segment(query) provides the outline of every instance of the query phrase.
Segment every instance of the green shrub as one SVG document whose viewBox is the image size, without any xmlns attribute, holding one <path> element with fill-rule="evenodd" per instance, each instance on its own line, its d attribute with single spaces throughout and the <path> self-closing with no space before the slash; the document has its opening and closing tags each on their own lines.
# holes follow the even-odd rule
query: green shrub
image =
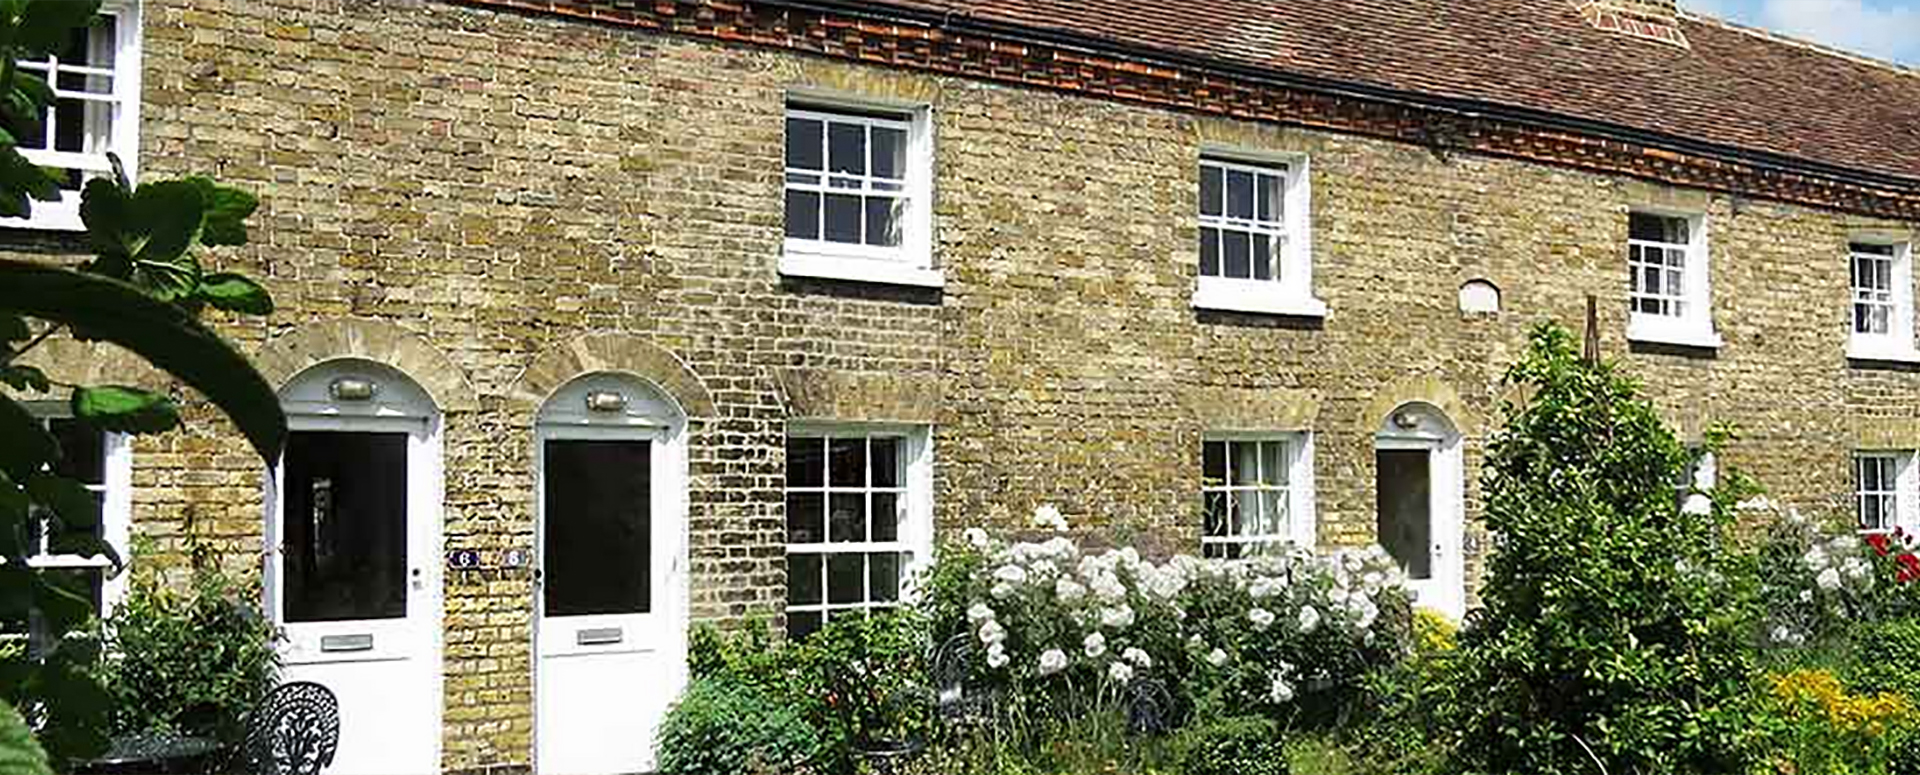
<svg viewBox="0 0 1920 775">
<path fill-rule="evenodd" d="M 1726 773 L 1747 771 L 1754 736 L 1745 723 L 1754 666 L 1746 602 L 1752 576 L 1750 557 L 1729 545 L 1733 506 L 1746 488 L 1738 475 L 1724 475 L 1706 515 L 1680 509 L 1672 484 L 1684 471 L 1690 456 L 1631 381 L 1616 374 L 1610 365 L 1581 359 L 1570 332 L 1550 325 L 1534 330 L 1529 353 L 1506 377 L 1524 403 L 1506 402 L 1507 424 L 1489 440 L 1483 481 L 1485 526 L 1500 540 L 1489 561 L 1482 596 L 1484 604 L 1461 635 L 1442 723 L 1456 733 L 1448 770 L 1477 773 Z"/>
<path fill-rule="evenodd" d="M 667 715 L 660 728 L 657 745 L 658 768 L 667 775 L 755 775 L 798 772 L 816 755 L 820 745 L 819 734 L 793 711 L 758 687 L 721 677 L 698 678 Z"/>
<path fill-rule="evenodd" d="M 1858 626 L 1853 635 L 1853 662 L 1849 670 L 1849 683 L 1859 690 L 1867 693 L 1892 692 L 1904 694 L 1911 698 L 1920 699 L 1920 675 L 1915 668 L 1920 665 L 1920 619 L 1898 619 Z"/>
<path fill-rule="evenodd" d="M 1281 727 L 1274 722 L 1262 717 L 1236 717 L 1204 724 L 1187 730 L 1182 736 L 1180 761 L 1182 775 L 1287 775 L 1289 768 Z"/>
<path fill-rule="evenodd" d="M 148 574 L 135 577 L 125 599 L 105 622 L 106 658 L 101 664 L 102 680 L 114 702 L 111 734 L 163 731 L 209 736 L 231 742 L 244 734 L 244 716 L 275 683 L 279 660 L 273 648 L 275 630 L 257 608 L 258 588 L 205 565 L 194 572 L 187 589 L 172 589 Z"/>
</svg>

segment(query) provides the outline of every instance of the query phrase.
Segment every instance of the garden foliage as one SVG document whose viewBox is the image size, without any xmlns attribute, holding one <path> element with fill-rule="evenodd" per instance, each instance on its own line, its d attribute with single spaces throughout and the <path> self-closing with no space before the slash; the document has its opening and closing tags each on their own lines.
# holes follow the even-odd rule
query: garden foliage
<svg viewBox="0 0 1920 775">
<path fill-rule="evenodd" d="M 756 775 L 794 772 L 807 765 L 822 747 L 817 731 L 777 696 L 763 688 L 728 677 L 718 676 L 697 679 L 688 689 L 659 729 L 659 769 L 667 775 Z"/>
<path fill-rule="evenodd" d="M 1195 726 L 1182 735 L 1180 761 L 1182 775 L 1288 775 L 1289 769 L 1284 743 L 1284 730 L 1278 723 L 1260 716 L 1226 718 Z"/>
</svg>

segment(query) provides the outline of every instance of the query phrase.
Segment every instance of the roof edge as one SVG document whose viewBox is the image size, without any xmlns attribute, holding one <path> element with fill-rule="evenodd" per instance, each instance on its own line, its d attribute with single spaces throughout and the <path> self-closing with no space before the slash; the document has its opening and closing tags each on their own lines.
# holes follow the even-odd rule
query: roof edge
<svg viewBox="0 0 1920 775">
<path fill-rule="evenodd" d="M 1762 28 L 1756 27 L 1683 7 L 1681 11 L 1681 18 L 1690 21 L 1712 25 L 1772 42 L 1804 49 L 1856 63 L 1888 70 L 1905 76 L 1920 77 L 1920 68 L 1891 61 Z"/>
</svg>

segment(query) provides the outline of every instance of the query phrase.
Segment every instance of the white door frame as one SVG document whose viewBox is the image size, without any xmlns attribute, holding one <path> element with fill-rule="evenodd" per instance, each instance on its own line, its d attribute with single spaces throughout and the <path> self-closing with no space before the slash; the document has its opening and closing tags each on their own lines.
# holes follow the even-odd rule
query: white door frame
<svg viewBox="0 0 1920 775">
<path fill-rule="evenodd" d="M 1436 407 L 1424 403 L 1412 402 L 1397 407 L 1389 415 L 1375 437 L 1375 450 L 1423 450 L 1428 452 L 1429 506 L 1430 578 L 1426 580 L 1409 580 L 1407 585 L 1419 595 L 1416 605 L 1443 613 L 1457 621 L 1464 617 L 1466 608 L 1464 551 L 1465 531 L 1465 500 L 1463 439 L 1449 418 Z M 1375 497 L 1379 498 L 1379 474 L 1376 468 Z"/>
</svg>

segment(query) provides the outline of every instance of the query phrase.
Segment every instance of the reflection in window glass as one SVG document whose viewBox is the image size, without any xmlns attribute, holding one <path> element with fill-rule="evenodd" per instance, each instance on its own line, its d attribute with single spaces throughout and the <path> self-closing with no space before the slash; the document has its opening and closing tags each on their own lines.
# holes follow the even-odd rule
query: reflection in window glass
<svg viewBox="0 0 1920 775">
<path fill-rule="evenodd" d="M 1431 526 L 1431 494 L 1430 453 L 1426 450 L 1383 450 L 1376 451 L 1377 473 L 1377 529 L 1380 543 L 1414 580 L 1425 580 L 1432 577 Z"/>
<path fill-rule="evenodd" d="M 1202 499 L 1203 517 L 1202 549 L 1206 557 L 1237 559 L 1282 550 L 1291 539 L 1291 470 L 1300 442 L 1292 438 L 1235 440 L 1210 440 L 1203 443 Z"/>
<path fill-rule="evenodd" d="M 787 514 L 788 636 L 799 639 L 818 629 L 834 616 L 890 607 L 899 601 L 904 569 L 912 559 L 912 549 L 902 542 L 907 504 L 905 438 L 897 435 L 852 433 L 789 437 L 787 445 Z"/>
<path fill-rule="evenodd" d="M 290 435 L 285 452 L 283 535 L 286 621 L 309 622 L 400 618 L 406 615 L 408 434 L 396 432 L 328 432 L 296 431 Z"/>
<path fill-rule="evenodd" d="M 550 440 L 545 442 L 544 476 L 543 599 L 547 616 L 647 613 L 651 607 L 651 441 L 642 440 Z"/>
</svg>

